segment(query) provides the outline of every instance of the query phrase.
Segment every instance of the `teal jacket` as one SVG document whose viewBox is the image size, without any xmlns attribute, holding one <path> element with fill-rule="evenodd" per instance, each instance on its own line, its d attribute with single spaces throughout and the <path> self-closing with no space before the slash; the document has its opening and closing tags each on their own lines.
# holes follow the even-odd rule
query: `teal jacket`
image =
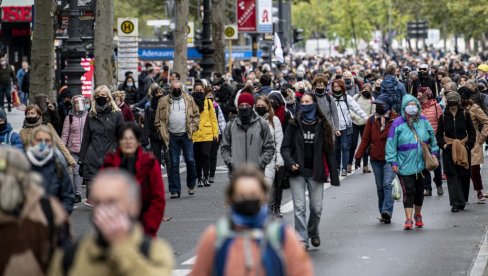
<svg viewBox="0 0 488 276">
<path fill-rule="evenodd" d="M 421 107 L 419 101 L 411 95 L 407 94 L 402 99 L 401 116 L 396 119 L 391 126 L 386 145 L 386 162 L 398 166 L 400 175 L 411 175 L 422 172 L 425 168 L 421 144 L 416 139 L 411 129 L 407 123 L 405 113 L 405 108 L 409 102 L 415 101 L 418 107 L 419 119 L 413 122 L 413 126 L 419 138 L 427 144 L 430 145 L 432 154 L 438 155 L 439 151 L 433 128 L 430 123 L 425 117 L 420 115 L 421 111 Z"/>
</svg>

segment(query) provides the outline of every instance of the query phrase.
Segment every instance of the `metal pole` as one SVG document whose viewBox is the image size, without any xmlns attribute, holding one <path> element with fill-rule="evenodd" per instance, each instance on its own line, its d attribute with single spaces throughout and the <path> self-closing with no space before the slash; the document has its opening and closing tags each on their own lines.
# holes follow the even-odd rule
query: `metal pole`
<svg viewBox="0 0 488 276">
<path fill-rule="evenodd" d="M 212 44 L 211 37 L 211 16 L 212 16 L 210 4 L 210 0 L 203 0 L 204 12 L 203 20 L 202 25 L 202 38 L 201 45 L 197 48 L 202 55 L 202 59 L 199 65 L 202 67 L 201 78 L 205 78 L 210 79 L 215 63 L 213 59 L 214 48 Z"/>
<path fill-rule="evenodd" d="M 251 34 L 252 42 L 252 65 L 253 69 L 256 69 L 258 65 L 258 57 L 257 53 L 258 49 L 258 44 L 257 42 L 258 34 Z"/>
<path fill-rule="evenodd" d="M 228 66 L 229 64 L 229 69 L 228 69 L 230 74 L 232 74 L 233 61 L 232 50 L 232 41 L 230 38 L 228 41 L 229 46 L 228 44 L 228 48 L 229 62 Z"/>
</svg>

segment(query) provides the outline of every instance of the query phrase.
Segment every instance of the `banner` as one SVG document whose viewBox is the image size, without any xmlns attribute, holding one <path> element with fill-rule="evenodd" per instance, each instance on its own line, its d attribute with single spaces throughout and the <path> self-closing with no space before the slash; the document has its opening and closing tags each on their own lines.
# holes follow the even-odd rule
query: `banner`
<svg viewBox="0 0 488 276">
<path fill-rule="evenodd" d="M 258 23 L 257 30 L 260 33 L 271 33 L 273 32 L 272 11 L 272 0 L 259 0 L 258 5 L 258 10 L 257 19 Z"/>
<path fill-rule="evenodd" d="M 237 18 L 237 22 L 238 32 L 257 32 L 256 9 L 257 9 L 256 4 L 256 0 L 237 0 L 237 6 L 236 4 L 237 12 L 236 10 Z"/>
<path fill-rule="evenodd" d="M 94 69 L 94 60 L 91 58 L 82 58 L 81 61 L 81 65 L 85 71 L 85 74 L 81 77 L 82 85 L 82 95 L 86 97 L 91 97 L 91 96 L 93 89 Z"/>
</svg>

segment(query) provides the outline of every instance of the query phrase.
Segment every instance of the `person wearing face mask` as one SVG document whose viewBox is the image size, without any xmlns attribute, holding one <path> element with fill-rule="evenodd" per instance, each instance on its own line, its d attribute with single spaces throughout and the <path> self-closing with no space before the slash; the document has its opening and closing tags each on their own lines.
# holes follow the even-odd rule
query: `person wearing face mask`
<svg viewBox="0 0 488 276">
<path fill-rule="evenodd" d="M 238 99 L 238 116 L 233 120 L 228 122 L 222 137 L 221 154 L 224 162 L 229 169 L 229 175 L 231 175 L 233 170 L 239 166 L 245 164 L 250 164 L 255 166 L 264 171 L 265 167 L 271 162 L 276 150 L 274 146 L 274 142 L 267 122 L 253 111 L 254 102 L 253 94 L 245 93 L 241 93 Z"/>
<path fill-rule="evenodd" d="M 170 275 L 174 264 L 173 253 L 169 245 L 161 239 L 154 238 L 144 233 L 143 228 L 137 220 L 145 203 L 141 201 L 141 195 L 139 182 L 131 174 L 119 169 L 108 168 L 103 170 L 93 181 L 93 189 L 89 200 L 95 204 L 91 216 L 91 223 L 93 230 L 82 237 L 72 245 L 59 248 L 54 254 L 48 273 L 53 276 L 70 275 L 74 276 L 91 275 Z"/>
<path fill-rule="evenodd" d="M 433 128 L 430 123 L 425 117 L 421 116 L 421 109 L 420 102 L 414 97 L 408 94 L 403 97 L 401 109 L 401 115 L 393 123 L 390 129 L 386 145 L 386 161 L 391 165 L 392 169 L 398 176 L 403 188 L 403 202 L 405 211 L 406 219 L 404 226 L 404 230 L 413 230 L 413 222 L 412 217 L 414 211 L 415 227 L 424 227 L 423 217 L 421 213 L 424 197 L 424 177 L 422 173 L 425 168 L 425 163 L 423 155 L 422 146 L 419 141 L 423 141 L 428 145 L 433 156 L 438 156 L 439 149 Z"/>
<path fill-rule="evenodd" d="M 275 177 L 279 168 L 283 166 L 284 162 L 280 152 L 283 139 L 283 132 L 279 118 L 274 115 L 274 111 L 268 98 L 264 96 L 259 96 L 256 100 L 255 110 L 257 114 L 267 121 L 269 125 L 271 134 L 276 151 L 270 163 L 265 167 L 265 180 L 270 188 L 269 203 L 270 212 L 277 217 L 282 217 L 280 210 L 281 198 L 278 200 L 276 205 L 275 202 L 276 189 L 281 187 L 274 186 Z M 270 93 L 276 93 L 275 91 Z"/>
<path fill-rule="evenodd" d="M 5 145 L 10 145 L 21 150 L 23 150 L 23 145 L 19 134 L 13 130 L 13 129 L 10 123 L 8 123 L 7 119 L 7 115 L 5 111 L 1 108 L 0 109 L 0 146 Z"/>
<path fill-rule="evenodd" d="M 356 84 L 355 83 L 353 76 L 350 71 L 345 71 L 347 72 L 344 72 L 343 76 L 346 88 L 347 94 L 352 97 L 353 96 L 359 94 L 360 92 L 359 86 Z"/>
<path fill-rule="evenodd" d="M 370 117 L 366 122 L 365 130 L 361 138 L 361 142 L 355 156 L 357 163 L 369 150 L 369 155 L 371 159 L 371 163 L 375 179 L 378 198 L 378 207 L 380 215 L 379 221 L 390 225 L 393 212 L 394 203 L 392 195 L 392 183 L 395 176 L 390 163 L 385 161 L 385 150 L 388 134 L 393 123 L 397 116 L 391 109 L 392 102 L 386 94 L 383 94 L 374 100 L 375 108 L 375 114 Z"/>
<path fill-rule="evenodd" d="M 38 105 L 29 105 L 25 111 L 25 118 L 22 129 L 18 132 L 21 139 L 25 151 L 29 147 L 31 138 L 34 130 L 39 126 L 44 125 L 49 128 L 53 136 L 53 140 L 57 150 L 61 152 L 64 157 L 63 164 L 67 162 L 71 167 L 76 167 L 76 162 L 63 142 L 58 135 L 56 131 L 53 126 L 49 123 L 44 123 L 42 120 L 42 112 Z"/>
<path fill-rule="evenodd" d="M 17 84 L 17 78 L 15 73 L 11 66 L 7 63 L 5 55 L 0 58 L 0 108 L 5 109 L 4 102 L 5 96 L 7 100 L 7 106 L 8 112 L 11 112 L 11 101 L 12 83 Z"/>
<path fill-rule="evenodd" d="M 135 84 L 133 77 L 129 76 L 128 76 L 122 85 L 119 90 L 121 90 L 125 92 L 125 103 L 130 106 L 136 104 L 139 100 L 138 90 Z"/>
<path fill-rule="evenodd" d="M 438 131 L 436 137 L 440 147 L 443 149 L 444 170 L 446 174 L 448 187 L 449 197 L 452 212 L 457 212 L 460 210 L 464 210 L 469 198 L 470 179 L 471 152 L 476 142 L 476 132 L 470 114 L 461 105 L 461 96 L 455 91 L 448 94 L 446 98 L 448 106 L 442 115 L 439 119 Z"/>
<path fill-rule="evenodd" d="M 71 173 L 75 191 L 75 203 L 80 203 L 81 201 L 82 188 L 83 178 L 79 174 L 79 164 L 78 164 L 85 123 L 88 113 L 85 109 L 85 101 L 84 96 L 80 95 L 72 97 L 72 102 L 73 108 L 65 119 L 64 121 L 61 139 L 68 149 L 71 155 L 77 163 Z"/>
<path fill-rule="evenodd" d="M 50 129 L 46 126 L 40 126 L 35 129 L 32 135 L 29 146 L 26 151 L 26 155 L 32 167 L 32 170 L 39 173 L 43 178 L 42 185 L 46 192 L 46 193 L 55 197 L 62 203 L 65 210 L 69 215 L 72 212 L 75 198 L 71 181 L 66 169 L 58 159 L 54 152 L 54 138 Z"/>
<path fill-rule="evenodd" d="M 420 102 L 422 111 L 421 114 L 428 119 L 435 133 L 437 133 L 438 121 L 443 111 L 442 107 L 438 103 L 429 87 L 420 87 L 417 92 L 417 98 Z M 442 185 L 442 167 L 438 166 L 434 171 L 434 181 L 436 185 L 437 189 L 437 193 L 439 196 L 445 194 Z M 431 173 L 425 169 L 423 173 L 425 182 L 424 189 L 424 196 L 432 196 L 432 180 Z"/>
<path fill-rule="evenodd" d="M 169 147 L 170 165 L 171 167 L 168 173 L 172 176 L 168 179 L 171 198 L 175 199 L 180 197 L 181 193 L 181 184 L 179 168 L 181 151 L 183 153 L 186 165 L 187 173 L 186 181 L 189 195 L 194 195 L 196 183 L 196 172 L 192 136 L 198 130 L 200 123 L 200 115 L 199 108 L 191 95 L 182 92 L 182 82 L 178 80 L 174 80 L 171 84 L 171 92 L 159 100 L 155 120 L 155 125 L 159 132 L 165 145 Z"/>
<path fill-rule="evenodd" d="M 225 118 L 219 104 L 214 100 L 214 96 L 212 88 L 208 85 L 208 81 L 202 79 L 202 82 L 205 88 L 206 98 L 213 101 L 213 107 L 215 111 L 217 119 L 218 125 L 218 130 L 219 136 L 217 140 L 213 140 L 211 149 L 210 158 L 210 165 L 208 183 L 212 184 L 215 180 L 215 175 L 217 166 L 218 156 L 218 151 L 220 147 L 222 136 L 226 126 Z M 207 83 L 207 85 L 204 84 Z"/>
<path fill-rule="evenodd" d="M 305 94 L 301 100 L 301 113 L 294 119 L 290 123 L 286 130 L 281 149 L 281 153 L 283 157 L 286 168 L 290 176 L 290 185 L 292 194 L 295 220 L 295 229 L 300 236 L 302 244 L 305 248 L 309 248 L 309 238 L 314 247 L 320 246 L 321 242 L 318 230 L 322 213 L 324 183 L 328 181 L 334 186 L 340 186 L 338 173 L 334 159 L 333 134 L 332 128 L 325 117 L 317 106 L 317 98 L 312 94 Z M 308 191 L 310 199 L 310 216 L 307 223 L 306 214 L 306 191 Z"/>
<path fill-rule="evenodd" d="M 193 98 L 198 108 L 200 115 L 199 129 L 193 133 L 192 138 L 194 144 L 193 149 L 195 160 L 196 174 L 198 183 L 198 187 L 210 187 L 209 179 L 208 181 L 210 169 L 210 158 L 213 141 L 218 141 L 219 135 L 217 117 L 213 105 L 212 100 L 206 98 L 204 88 L 202 84 L 199 83 L 195 84 L 191 95 Z"/>
<path fill-rule="evenodd" d="M 363 111 L 357 102 L 350 96 L 346 92 L 346 88 L 343 80 L 335 80 L 331 86 L 333 93 L 334 99 L 339 115 L 339 133 L 335 133 L 336 137 L 335 141 L 336 163 L 341 171 L 341 176 L 347 176 L 347 174 L 352 172 L 351 166 L 348 166 L 349 158 L 349 154 L 351 143 L 351 139 L 353 132 L 352 112 L 356 114 L 360 117 L 365 120 L 368 118 L 367 114 Z"/>
<path fill-rule="evenodd" d="M 198 245 L 195 264 L 192 269 L 191 275 L 198 276 L 223 275 L 275 275 L 279 276 L 286 275 L 294 276 L 305 275 L 313 275 L 313 267 L 310 258 L 301 246 L 294 230 L 277 220 L 269 221 L 267 214 L 267 198 L 268 188 L 262 172 L 253 167 L 245 166 L 236 170 L 227 189 L 226 198 L 230 205 L 230 210 L 227 216 L 218 220 L 216 224 L 209 227 L 202 236 Z"/>
<path fill-rule="evenodd" d="M 372 90 L 372 97 L 376 99 L 380 96 L 381 90 L 381 84 L 383 80 L 380 78 L 375 81 Z"/>
<path fill-rule="evenodd" d="M 351 139 L 351 146 L 349 152 L 348 171 L 352 168 L 352 164 L 354 159 L 354 155 L 358 144 L 359 136 L 362 140 L 362 137 L 364 132 L 365 126 L 367 120 L 364 119 L 360 116 L 353 112 L 351 112 L 351 118 L 353 122 L 353 133 Z M 353 98 L 358 104 L 362 110 L 366 113 L 368 117 L 375 114 L 375 106 L 373 105 L 374 99 L 371 94 L 371 84 L 365 84 L 360 94 L 354 95 Z M 363 156 L 363 173 L 372 173 L 368 166 L 368 161 L 369 157 L 366 152 Z M 355 161 L 355 168 L 356 170 L 360 168 L 360 162 Z"/>
<path fill-rule="evenodd" d="M 392 100 L 393 104 L 392 108 L 398 115 L 401 111 L 401 107 L 402 99 L 406 93 L 407 94 L 404 84 L 397 80 L 395 76 L 396 68 L 396 64 L 389 64 L 385 69 L 385 74 L 384 79 L 381 83 L 381 94 L 387 94 Z"/>
<path fill-rule="evenodd" d="M 419 79 L 419 83 L 420 87 L 429 87 L 434 94 L 436 90 L 436 80 L 429 75 L 429 66 L 426 64 L 421 64 L 419 67 L 418 71 Z"/>
<path fill-rule="evenodd" d="M 330 95 L 326 92 L 327 82 L 326 78 L 322 76 L 317 76 L 312 83 L 314 94 L 316 95 L 317 99 L 318 106 L 321 110 L 322 114 L 326 117 L 329 123 L 333 128 L 336 135 L 340 134 L 339 124 L 339 120 L 337 106 L 333 103 Z"/>
<path fill-rule="evenodd" d="M 117 147 L 117 142 L 116 135 L 117 131 L 124 122 L 123 116 L 113 99 L 110 91 L 107 86 L 103 85 L 96 88 L 92 95 L 92 106 L 86 120 L 83 132 L 83 137 L 80 152 L 80 157 L 79 161 L 80 167 L 79 173 L 83 178 L 83 180 L 86 185 L 86 195 L 87 201 L 83 202 L 85 206 L 90 207 L 92 206 L 89 200 L 89 195 L 91 186 L 91 182 L 102 166 L 104 157 L 107 153 L 115 151 Z"/>
<path fill-rule="evenodd" d="M 125 122 L 134 122 L 134 117 L 133 113 L 130 108 L 125 102 L 125 92 L 123 91 L 116 91 L 112 93 L 112 96 L 116 104 L 121 111 L 122 114 Z"/>
</svg>

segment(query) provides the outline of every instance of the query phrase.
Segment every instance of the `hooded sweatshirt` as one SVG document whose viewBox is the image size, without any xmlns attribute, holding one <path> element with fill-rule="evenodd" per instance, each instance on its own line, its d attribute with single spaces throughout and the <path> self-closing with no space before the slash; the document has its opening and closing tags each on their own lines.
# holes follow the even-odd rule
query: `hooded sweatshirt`
<svg viewBox="0 0 488 276">
<path fill-rule="evenodd" d="M 401 109 L 402 98 L 407 94 L 406 91 L 404 84 L 399 81 L 398 81 L 396 77 L 392 75 L 385 75 L 384 81 L 381 84 L 381 94 L 386 94 L 392 99 L 393 103 L 392 109 L 396 111 L 398 114 L 404 109 Z"/>
</svg>

